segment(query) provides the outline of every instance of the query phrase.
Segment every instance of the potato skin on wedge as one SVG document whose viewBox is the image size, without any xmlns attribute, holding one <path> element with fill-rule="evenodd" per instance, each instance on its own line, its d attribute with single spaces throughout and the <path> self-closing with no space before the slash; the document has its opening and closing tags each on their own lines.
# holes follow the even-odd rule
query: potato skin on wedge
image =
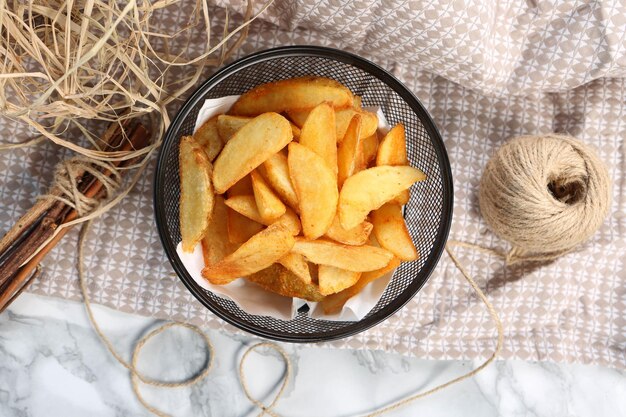
<svg viewBox="0 0 626 417">
<path fill-rule="evenodd" d="M 235 133 L 226 144 L 215 161 L 212 180 L 217 193 L 222 194 L 242 178 L 248 174 L 275 153 L 281 150 L 292 140 L 293 136 L 290 123 L 282 116 L 276 113 L 265 113 L 251 120 Z"/>
<path fill-rule="evenodd" d="M 336 109 L 351 107 L 353 103 L 353 96 L 350 90 L 335 80 L 321 77 L 300 77 L 273 82 L 260 85 L 245 93 L 240 97 L 230 110 L 230 114 L 241 116 L 255 116 L 268 112 L 283 112 L 291 110 L 309 110 L 324 102 L 328 102 Z"/>
<path fill-rule="evenodd" d="M 267 290 L 287 297 L 294 297 L 316 302 L 322 301 L 325 297 L 319 292 L 319 288 L 314 284 L 310 283 L 306 283 L 299 278 L 280 264 L 274 264 L 267 268 L 252 274 L 246 277 L 247 280 L 253 282 Z"/>
<path fill-rule="evenodd" d="M 179 163 L 181 192 L 180 197 L 180 225 L 182 241 L 182 247 L 185 252 L 192 252 L 197 243 L 203 238 L 206 232 L 215 201 L 214 193 L 211 181 L 212 164 L 202 146 L 197 143 L 191 136 L 183 136 L 179 146 Z"/>
</svg>

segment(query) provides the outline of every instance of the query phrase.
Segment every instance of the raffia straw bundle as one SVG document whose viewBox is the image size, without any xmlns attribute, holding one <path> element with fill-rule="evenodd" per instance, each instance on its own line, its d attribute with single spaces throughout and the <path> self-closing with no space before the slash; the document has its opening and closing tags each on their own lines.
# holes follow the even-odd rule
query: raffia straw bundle
<svg viewBox="0 0 626 417">
<path fill-rule="evenodd" d="M 244 15 L 244 23 L 229 32 L 228 13 L 223 28 L 213 27 L 206 1 L 197 0 L 186 21 L 176 28 L 164 28 L 159 25 L 159 15 L 182 7 L 180 0 L 165 0 L 153 2 L 138 0 L 124 2 L 89 0 L 36 0 L 28 2 L 0 2 L 0 48 L 3 57 L 0 61 L 0 114 L 26 123 L 39 134 L 38 138 L 22 144 L 7 143 L 0 145 L 0 149 L 31 144 L 45 138 L 93 159 L 108 160 L 130 159 L 152 151 L 103 152 L 98 149 L 98 136 L 84 127 L 87 121 L 114 122 L 156 113 L 154 137 L 158 141 L 170 121 L 165 106 L 181 97 L 199 81 L 206 66 L 218 66 L 239 47 L 246 35 L 248 24 L 257 17 L 252 15 L 252 0 L 248 0 Z M 63 138 L 63 132 L 76 127 L 96 149 L 85 147 Z M 200 36 L 205 39 L 205 50 L 197 56 L 188 56 L 189 43 Z M 212 32 L 223 35 L 217 42 L 211 36 Z M 269 5 L 270 1 L 261 10 L 260 15 Z"/>
<path fill-rule="evenodd" d="M 28 2 L 0 0 L 0 116 L 26 123 L 37 136 L 22 143 L 0 142 L 0 150 L 30 146 L 47 139 L 82 156 L 86 165 L 94 161 L 104 161 L 115 174 L 114 161 L 139 160 L 128 168 L 138 168 L 125 187 L 110 195 L 107 200 L 63 227 L 67 227 L 95 218 L 108 210 L 124 198 L 141 176 L 149 158 L 160 145 L 162 136 L 170 121 L 166 106 L 182 97 L 201 80 L 205 68 L 218 66 L 239 47 L 247 35 L 248 25 L 269 7 L 271 0 L 264 4 L 257 15 L 253 16 L 253 0 L 247 0 L 242 24 L 230 30 L 228 9 L 222 27 L 214 26 L 206 1 L 198 0 L 192 3 L 186 20 L 178 27 L 161 27 L 159 17 L 171 10 L 177 11 L 183 7 L 181 0 L 165 0 L 153 2 L 138 0 L 124 2 L 92 0 L 36 0 Z M 122 124 L 126 119 L 149 118 L 152 143 L 141 149 L 116 149 L 104 151 L 98 130 L 103 131 L 112 123 Z M 189 56 L 190 41 L 205 38 L 205 50 L 195 56 Z M 80 132 L 80 140 L 70 140 L 69 131 Z"/>
</svg>

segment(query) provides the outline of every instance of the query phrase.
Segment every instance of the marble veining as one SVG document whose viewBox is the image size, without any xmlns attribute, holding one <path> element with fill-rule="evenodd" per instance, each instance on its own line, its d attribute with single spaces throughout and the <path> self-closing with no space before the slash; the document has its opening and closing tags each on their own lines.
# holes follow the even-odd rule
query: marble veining
<svg viewBox="0 0 626 417">
<path fill-rule="evenodd" d="M 149 416 L 132 392 L 127 371 L 111 357 L 89 325 L 82 304 L 26 294 L 0 316 L 0 417 Z M 389 416 L 468 416 L 613 417 L 626 416 L 626 373 L 602 367 L 514 361 L 498 361 L 474 378 L 394 412 Z M 290 383 L 276 409 L 281 416 L 304 417 L 342 417 L 361 415 L 417 390 L 424 390 L 468 371 L 481 361 L 435 361 L 404 357 L 377 351 L 328 350 L 311 346 L 282 344 L 291 357 L 293 368 Z M 216 348 L 212 371 L 207 379 L 194 387 L 166 390 L 142 385 L 141 390 L 148 402 L 174 416 L 256 416 L 260 412 L 248 402 L 237 379 L 239 360 L 246 347 L 258 342 L 257 338 L 222 334 L 215 331 L 206 331 Z M 175 329 L 147 344 L 138 366 L 148 376 L 175 381 L 196 373 L 208 359 L 202 339 L 185 329 Z M 103 329 L 126 360 L 130 360 L 133 344 L 144 334 L 159 324 L 155 320 L 95 306 L 96 315 Z M 285 366 L 272 351 L 261 351 L 251 356 L 245 368 L 252 394 L 269 404 L 277 390 Z"/>
</svg>

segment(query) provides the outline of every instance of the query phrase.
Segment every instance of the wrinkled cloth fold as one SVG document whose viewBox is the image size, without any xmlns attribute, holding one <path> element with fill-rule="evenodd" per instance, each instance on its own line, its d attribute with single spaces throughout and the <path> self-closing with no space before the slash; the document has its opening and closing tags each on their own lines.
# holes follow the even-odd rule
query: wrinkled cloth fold
<svg viewBox="0 0 626 417">
<path fill-rule="evenodd" d="M 253 23 L 239 56 L 270 47 L 293 44 L 319 44 L 356 52 L 392 72 L 417 95 L 434 119 L 441 132 L 450 156 L 455 184 L 455 208 L 450 238 L 506 250 L 509 245 L 493 235 L 481 218 L 477 205 L 478 186 L 483 168 L 494 151 L 511 137 L 555 132 L 571 134 L 596 148 L 608 167 L 614 188 L 609 216 L 596 235 L 577 250 L 549 264 L 524 264 L 506 268 L 500 260 L 471 250 L 455 249 L 457 256 L 491 299 L 505 326 L 504 358 L 597 364 L 626 369 L 626 111 L 625 6 L 609 1 L 524 2 L 418 1 L 276 1 L 262 19 Z M 160 243 L 152 212 L 152 168 L 122 203 L 95 222 L 85 248 L 86 275 L 93 301 L 119 310 L 166 319 L 180 320 L 233 333 L 240 331 L 218 319 L 193 298 L 173 272 Z M 494 331 L 487 313 L 445 254 L 427 284 L 403 309 L 380 325 L 353 337 L 320 346 L 376 349 L 434 359 L 462 359 L 488 355 L 494 347 Z M 8 229 L 44 190 L 56 163 L 69 155 L 48 142 L 28 148 L 0 153 L 0 233 Z M 75 264 L 76 244 L 74 231 L 45 259 L 43 276 L 30 288 L 30 292 L 80 300 Z M 31 135 L 24 127 L 3 119 L 0 128 L 3 138 L 27 139 Z M 162 24 L 174 26 L 181 13 L 173 10 L 164 14 Z M 233 11 L 240 9 L 240 2 L 228 2 Z M 192 48 L 203 49 L 200 39 Z"/>
</svg>

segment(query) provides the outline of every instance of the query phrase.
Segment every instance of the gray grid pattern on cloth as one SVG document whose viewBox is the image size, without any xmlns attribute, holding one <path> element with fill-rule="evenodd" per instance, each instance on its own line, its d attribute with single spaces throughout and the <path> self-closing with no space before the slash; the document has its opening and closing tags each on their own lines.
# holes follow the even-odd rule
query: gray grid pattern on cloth
<svg viewBox="0 0 626 417">
<path fill-rule="evenodd" d="M 238 56 L 275 46 L 293 44 L 319 44 L 357 52 L 396 74 L 422 101 L 441 131 L 450 156 L 455 184 L 455 204 L 451 238 L 503 249 L 508 245 L 495 237 L 481 220 L 476 199 L 480 175 L 490 155 L 505 141 L 517 135 L 556 132 L 569 133 L 598 148 L 614 182 L 611 213 L 599 232 L 577 251 L 547 265 L 525 265 L 505 269 L 500 260 L 458 248 L 458 257 L 487 293 L 501 315 L 506 334 L 502 358 L 592 363 L 626 369 L 626 170 L 626 79 L 626 64 L 623 26 L 626 19 L 624 8 L 604 1 L 581 7 L 570 2 L 550 8 L 547 2 L 534 2 L 535 6 L 502 6 L 500 11 L 464 0 L 443 8 L 438 2 L 384 1 L 386 13 L 359 0 L 346 7 L 337 2 L 308 0 L 298 2 L 277 0 L 265 20 L 255 22 Z M 211 314 L 191 296 L 173 272 L 163 252 L 155 226 L 152 209 L 152 169 L 121 204 L 95 222 L 84 252 L 92 301 L 128 312 L 166 319 L 181 320 L 229 332 L 240 332 Z M 462 359 L 485 355 L 492 350 L 494 330 L 483 307 L 472 295 L 447 257 L 443 257 L 433 276 L 417 296 L 398 313 L 376 327 L 358 335 L 320 346 L 377 349 L 435 359 Z M 0 231 L 7 230 L 44 190 L 55 163 L 67 155 L 48 142 L 26 149 L 0 153 Z M 76 233 L 72 231 L 44 262 L 44 275 L 30 288 L 30 292 L 78 300 L 80 296 L 75 268 Z M 21 126 L 4 119 L 0 125 L 3 138 L 24 139 L 32 135 Z M 163 24 L 174 24 L 181 11 L 163 12 Z M 492 34 L 489 45 L 478 44 L 485 30 Z M 493 23 L 478 25 L 473 21 Z"/>
</svg>

